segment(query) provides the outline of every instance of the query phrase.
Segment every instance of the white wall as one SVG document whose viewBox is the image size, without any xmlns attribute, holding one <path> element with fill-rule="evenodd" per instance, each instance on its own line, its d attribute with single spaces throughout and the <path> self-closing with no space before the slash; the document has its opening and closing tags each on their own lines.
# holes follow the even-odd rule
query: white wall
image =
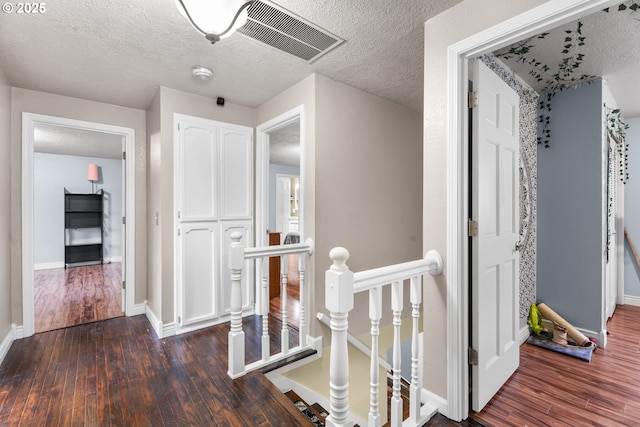
<svg viewBox="0 0 640 427">
<path fill-rule="evenodd" d="M 11 311 L 11 280 L 10 232 L 11 228 L 10 219 L 10 200 L 11 178 L 10 174 L 11 168 L 10 144 L 11 134 L 10 130 L 11 90 L 2 70 L 0 68 L 0 345 L 11 329 L 12 320 Z"/>
<path fill-rule="evenodd" d="M 629 178 L 625 186 L 625 203 L 624 207 L 625 215 L 625 225 L 630 235 L 637 252 L 640 251 L 640 196 L 640 154 L 640 118 L 627 119 L 626 122 L 629 126 L 626 133 L 626 141 L 629 147 L 628 152 L 629 166 L 628 164 Z M 625 238 L 624 265 L 624 295 L 640 298 L 640 267 L 637 265 L 628 243 Z"/>
<path fill-rule="evenodd" d="M 97 164 L 100 170 L 99 181 L 93 185 L 95 189 L 104 191 L 104 202 L 103 259 L 108 260 L 118 260 L 122 255 L 122 216 L 124 216 L 122 200 L 122 160 L 40 153 L 34 153 L 34 261 L 37 266 L 59 268 L 64 262 L 64 191 L 75 193 L 92 193 L 92 183 L 86 180 L 87 166 L 91 163 Z M 93 238 L 95 230 L 75 230 L 76 237 L 81 239 L 83 234 Z"/>
</svg>

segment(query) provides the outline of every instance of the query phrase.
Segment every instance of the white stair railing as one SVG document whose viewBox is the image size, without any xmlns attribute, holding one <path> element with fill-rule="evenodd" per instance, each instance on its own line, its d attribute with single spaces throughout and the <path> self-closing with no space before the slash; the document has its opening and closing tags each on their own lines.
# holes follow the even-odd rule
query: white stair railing
<svg viewBox="0 0 640 427">
<path fill-rule="evenodd" d="M 306 318 L 309 285 L 306 282 L 306 268 L 309 256 L 313 254 L 313 240 L 309 238 L 303 243 L 261 247 L 245 248 L 240 242 L 243 234 L 234 231 L 230 236 L 231 240 L 229 258 L 229 265 L 231 277 L 230 331 L 228 337 L 228 373 L 230 377 L 237 378 L 249 372 L 311 348 L 307 338 L 309 329 Z M 242 326 L 242 277 L 243 269 L 247 260 L 255 260 L 257 276 L 260 284 L 262 315 L 261 359 L 248 364 L 245 363 L 245 336 Z M 268 259 L 272 257 L 280 257 L 281 267 L 280 283 L 281 287 L 282 326 L 280 334 L 281 348 L 279 353 L 271 355 L 270 350 L 271 338 L 269 334 L 269 287 L 267 269 Z M 290 350 L 289 346 L 289 331 L 287 323 L 287 291 L 288 255 L 298 254 L 299 291 L 300 298 L 299 311 L 299 344 Z"/>
<path fill-rule="evenodd" d="M 370 401 L 368 419 L 368 427 L 379 427 L 386 422 L 381 419 L 379 408 L 379 376 L 378 343 L 380 320 L 382 316 L 382 290 L 386 285 L 391 287 L 391 310 L 393 314 L 393 326 L 394 332 L 392 374 L 393 378 L 390 425 L 394 427 L 423 425 L 435 413 L 435 408 L 421 403 L 422 379 L 420 366 L 418 337 L 419 327 L 420 305 L 422 301 L 422 276 L 426 274 L 437 275 L 441 274 L 443 267 L 442 257 L 435 251 L 429 251 L 423 259 L 355 273 L 351 272 L 346 264 L 349 254 L 346 249 L 339 247 L 331 250 L 330 257 L 333 263 L 325 275 L 325 304 L 330 313 L 331 342 L 330 363 L 330 414 L 326 421 L 326 425 L 332 427 L 349 427 L 354 426 L 349 414 L 349 366 L 347 345 L 348 315 L 354 307 L 354 295 L 360 292 L 369 291 L 369 315 L 371 323 L 371 330 Z M 403 423 L 402 416 L 401 379 L 401 354 L 400 333 L 404 282 L 409 280 L 412 324 L 410 407 L 409 418 Z"/>
</svg>

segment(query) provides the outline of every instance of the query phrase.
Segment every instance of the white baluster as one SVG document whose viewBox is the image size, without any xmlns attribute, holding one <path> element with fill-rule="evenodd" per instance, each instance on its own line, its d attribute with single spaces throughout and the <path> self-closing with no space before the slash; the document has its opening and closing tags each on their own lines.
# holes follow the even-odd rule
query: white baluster
<svg viewBox="0 0 640 427">
<path fill-rule="evenodd" d="M 380 323 L 382 308 L 382 297 L 381 299 L 382 290 L 379 286 L 369 291 L 369 315 L 371 322 L 371 337 L 370 386 L 370 407 L 368 417 L 368 423 L 369 427 L 379 427 L 383 424 L 379 410 L 379 365 L 378 361 L 379 345 Z"/>
<path fill-rule="evenodd" d="M 419 340 L 419 326 L 420 306 L 422 299 L 422 282 L 421 277 L 412 277 L 410 280 L 410 301 L 412 305 L 412 319 L 413 323 L 412 328 L 411 363 L 410 407 L 410 413 L 409 418 L 414 425 L 420 425 L 420 419 L 422 379 L 419 364 L 420 357 L 419 352 L 420 345 Z"/>
<path fill-rule="evenodd" d="M 348 401 L 349 393 L 349 365 L 347 341 L 348 313 L 354 308 L 353 281 L 353 274 L 345 264 L 350 254 L 346 249 L 337 247 L 331 250 L 330 254 L 333 264 L 325 274 L 325 304 L 331 315 L 330 327 L 332 335 L 330 358 L 330 414 L 326 420 L 326 426 L 331 427 L 353 427 L 353 422 L 348 420 L 349 412 L 349 405 Z"/>
<path fill-rule="evenodd" d="M 242 270 L 245 261 L 244 256 L 244 248 L 240 242 L 242 235 L 240 232 L 232 232 L 230 236 L 231 240 L 229 255 L 228 259 L 231 279 L 230 323 L 230 331 L 228 335 L 228 359 L 229 369 L 228 373 L 233 379 L 243 374 L 245 370 L 245 342 L 244 333 L 242 329 L 242 294 L 241 290 Z"/>
<path fill-rule="evenodd" d="M 281 338 L 281 351 L 283 354 L 287 354 L 289 349 L 289 331 L 287 321 L 287 287 L 288 265 L 288 255 L 280 256 L 281 262 L 281 315 L 282 319 Z"/>
<path fill-rule="evenodd" d="M 270 347 L 269 324 L 269 297 L 268 278 L 265 270 L 265 266 L 268 265 L 268 259 L 262 258 L 258 258 L 256 261 L 256 267 L 258 270 L 261 283 L 261 300 L 263 309 L 262 310 L 262 335 L 261 342 L 262 360 L 266 362 L 270 359 Z"/>
<path fill-rule="evenodd" d="M 305 273 L 307 261 L 308 253 L 300 253 L 298 258 L 299 260 L 298 268 L 299 274 L 299 345 L 302 347 L 307 345 L 308 328 L 306 322 L 306 294 Z"/>
<path fill-rule="evenodd" d="M 393 345 L 393 382 L 391 402 L 391 414 L 390 425 L 393 427 L 398 427 L 402 425 L 402 409 L 401 386 L 401 340 L 400 342 L 401 317 L 403 306 L 403 282 L 394 282 L 391 287 L 392 299 L 393 324 L 394 328 Z"/>
</svg>

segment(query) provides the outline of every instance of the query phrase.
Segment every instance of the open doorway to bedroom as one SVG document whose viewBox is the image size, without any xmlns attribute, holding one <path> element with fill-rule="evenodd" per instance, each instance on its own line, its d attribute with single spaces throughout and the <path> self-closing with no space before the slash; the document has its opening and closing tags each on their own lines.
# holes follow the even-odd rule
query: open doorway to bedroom
<svg viewBox="0 0 640 427">
<path fill-rule="evenodd" d="M 21 228 L 22 316 L 23 324 L 20 336 L 27 337 L 39 332 L 125 314 L 134 315 L 135 291 L 134 261 L 135 245 L 135 190 L 133 177 L 135 173 L 135 155 L 126 156 L 126 152 L 135 153 L 135 131 L 130 128 L 24 112 L 22 116 L 22 224 Z M 42 279 L 40 271 L 59 269 L 59 275 L 63 276 L 63 291 L 51 285 L 53 279 L 42 278 L 47 285 L 41 294 L 36 295 L 36 278 Z M 66 304 L 73 300 L 74 306 L 70 313 L 58 307 L 50 307 L 36 302 L 36 297 L 50 298 L 54 295 Z M 36 311 L 67 318 L 48 321 L 41 319 L 36 330 Z M 71 295 L 80 289 L 88 290 L 89 294 Z M 91 284 L 101 283 L 103 287 L 91 290 Z M 103 308 L 105 300 L 109 300 L 108 309 Z M 112 290 L 106 295 L 105 283 Z"/>
<path fill-rule="evenodd" d="M 41 123 L 34 125 L 33 183 L 34 229 L 34 308 L 36 333 L 117 317 L 124 316 L 122 284 L 123 278 L 123 227 L 121 219 L 124 215 L 123 159 L 124 139 L 122 135 Z"/>
</svg>

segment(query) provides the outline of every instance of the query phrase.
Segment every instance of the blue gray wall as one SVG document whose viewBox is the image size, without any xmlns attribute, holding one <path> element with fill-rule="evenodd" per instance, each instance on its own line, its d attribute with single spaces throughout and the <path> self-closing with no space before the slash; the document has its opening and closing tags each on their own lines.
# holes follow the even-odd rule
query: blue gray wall
<svg viewBox="0 0 640 427">
<path fill-rule="evenodd" d="M 269 166 L 269 230 L 276 231 L 276 175 L 279 174 L 300 176 L 300 167 L 271 164 Z"/>
<path fill-rule="evenodd" d="M 598 79 L 592 83 L 569 89 L 556 94 L 552 102 L 550 149 L 539 146 L 538 155 L 537 290 L 537 301 L 546 303 L 574 326 L 596 332 L 601 330 L 601 321 L 603 285 L 603 218 L 604 202 L 603 197 L 602 130 L 603 116 L 602 81 Z"/>
<path fill-rule="evenodd" d="M 92 193 L 92 183 L 86 180 L 88 163 L 96 163 L 99 167 L 99 182 L 95 184 L 95 189 L 104 189 L 105 194 L 104 205 L 104 255 L 106 259 L 118 258 L 122 256 L 122 228 L 121 219 L 123 215 L 122 190 L 122 160 L 39 153 L 34 153 L 34 261 L 36 268 L 64 264 L 64 189 L 74 193 Z"/>
<path fill-rule="evenodd" d="M 629 174 L 629 178 L 625 186 L 625 225 L 633 241 L 636 251 L 640 251 L 640 196 L 640 153 L 640 118 L 625 120 L 629 126 L 626 133 L 626 141 L 628 144 Z M 640 297 L 640 271 L 627 242 L 625 238 L 624 278 L 624 291 L 626 296 Z"/>
</svg>

